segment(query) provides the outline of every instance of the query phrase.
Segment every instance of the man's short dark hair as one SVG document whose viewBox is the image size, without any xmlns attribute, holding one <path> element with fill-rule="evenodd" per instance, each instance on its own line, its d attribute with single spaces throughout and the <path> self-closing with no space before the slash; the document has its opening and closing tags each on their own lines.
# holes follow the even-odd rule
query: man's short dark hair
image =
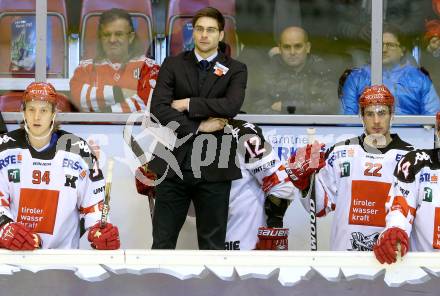
<svg viewBox="0 0 440 296">
<path fill-rule="evenodd" d="M 99 27 L 99 37 L 101 37 L 101 32 L 104 25 L 114 21 L 118 19 L 125 19 L 129 24 L 131 32 L 132 31 L 134 31 L 134 27 L 130 14 L 125 10 L 117 8 L 113 8 L 111 9 L 103 12 L 100 17 L 99 22 L 98 29 Z"/>
<path fill-rule="evenodd" d="M 204 17 L 209 17 L 217 20 L 218 26 L 219 31 L 224 31 L 225 21 L 224 17 L 220 11 L 213 7 L 206 7 L 196 12 L 192 19 L 192 24 L 194 28 L 196 26 L 195 25 L 199 18 Z"/>
<path fill-rule="evenodd" d="M 405 36 L 398 27 L 392 24 L 388 23 L 384 23 L 383 26 L 383 33 L 388 33 L 393 35 L 397 39 L 400 44 L 401 47 L 404 52 L 411 47 L 410 44 L 409 38 Z"/>
<path fill-rule="evenodd" d="M 130 27 L 130 32 L 135 32 L 135 37 L 133 41 L 129 47 L 129 58 L 131 58 L 145 53 L 142 45 L 135 31 L 132 19 L 130 15 L 126 10 L 117 8 L 112 8 L 112 9 L 104 11 L 101 15 L 99 19 L 98 30 L 98 36 L 101 41 L 102 27 L 105 25 L 119 19 L 123 19 L 127 21 Z M 96 60 L 100 60 L 105 59 L 105 55 L 102 46 L 101 42 L 97 42 L 97 53 Z"/>
</svg>

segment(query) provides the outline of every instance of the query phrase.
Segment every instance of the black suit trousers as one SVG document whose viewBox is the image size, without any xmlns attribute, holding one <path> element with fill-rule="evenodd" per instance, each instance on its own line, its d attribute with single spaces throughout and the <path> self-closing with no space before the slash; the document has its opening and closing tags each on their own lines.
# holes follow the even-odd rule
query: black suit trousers
<svg viewBox="0 0 440 296">
<path fill-rule="evenodd" d="M 176 176 L 167 178 L 156 187 L 156 198 L 153 219 L 153 242 L 152 249 L 175 249 L 179 233 L 185 221 L 191 201 L 192 200 L 195 208 L 198 243 L 199 249 L 204 250 L 224 250 L 228 213 L 229 197 L 231 185 L 231 181 L 209 182 L 205 180 L 194 178 L 193 173 L 188 170 L 183 170 L 183 180 Z"/>
</svg>

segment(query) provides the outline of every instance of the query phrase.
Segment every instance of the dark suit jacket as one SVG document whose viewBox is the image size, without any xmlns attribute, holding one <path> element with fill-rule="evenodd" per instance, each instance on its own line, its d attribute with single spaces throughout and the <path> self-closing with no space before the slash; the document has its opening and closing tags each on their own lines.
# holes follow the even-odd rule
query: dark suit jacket
<svg viewBox="0 0 440 296">
<path fill-rule="evenodd" d="M 198 83 L 198 69 L 197 60 L 193 51 L 187 51 L 173 57 L 166 58 L 162 64 L 152 97 L 150 113 L 159 120 L 162 125 L 166 125 L 174 120 L 179 125 L 175 131 L 179 139 L 188 135 L 192 137 L 184 144 L 171 151 L 182 168 L 185 157 L 190 157 L 198 127 L 201 121 L 210 117 L 234 118 L 238 113 L 244 100 L 247 77 L 247 70 L 246 65 L 230 58 L 219 52 L 215 60 L 230 69 L 225 75 L 217 76 L 211 68 L 203 85 L 200 90 Z M 208 181 L 223 181 L 241 178 L 241 174 L 235 163 L 235 150 L 236 144 L 231 135 L 227 135 L 222 130 L 212 133 L 217 141 L 215 146 L 213 146 L 207 151 L 207 143 L 203 146 L 202 155 L 204 156 L 216 147 L 215 160 L 210 164 L 200 168 L 202 178 Z M 163 175 L 167 167 L 166 161 L 156 156 L 150 162 L 149 167 L 159 175 Z M 171 107 L 171 101 L 185 98 L 190 98 L 189 112 L 179 112 Z M 167 178 L 174 175 L 174 171 L 168 170 Z M 227 165 L 220 161 L 220 157 L 224 160 L 226 155 Z M 219 152 L 223 141 L 224 147 L 222 153 Z M 223 163 L 223 167 L 219 169 L 219 162 Z M 207 136 L 198 132 L 197 136 Z M 227 148 L 229 141 L 232 149 Z M 229 151 L 229 155 L 222 154 Z M 202 145 L 196 140 L 197 145 Z"/>
</svg>

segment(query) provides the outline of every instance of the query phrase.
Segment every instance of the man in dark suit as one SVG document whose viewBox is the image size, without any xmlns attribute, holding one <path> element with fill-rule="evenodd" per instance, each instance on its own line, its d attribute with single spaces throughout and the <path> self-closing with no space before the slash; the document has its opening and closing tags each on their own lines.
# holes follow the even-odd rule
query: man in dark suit
<svg viewBox="0 0 440 296">
<path fill-rule="evenodd" d="M 238 114 L 244 99 L 247 77 L 247 70 L 245 65 L 227 56 L 218 50 L 219 42 L 224 38 L 224 17 L 216 8 L 207 7 L 198 11 L 193 18 L 193 37 L 196 49 L 165 59 L 161 67 L 151 103 L 151 113 L 163 126 L 177 121 L 176 136 L 184 142 L 173 149 L 172 154 L 179 165 L 177 172 L 168 165 L 169 161 L 156 157 L 150 161 L 150 169 L 165 179 L 157 186 L 156 202 L 153 219 L 153 249 L 174 249 L 182 226 L 185 220 L 191 199 L 195 206 L 196 220 L 199 249 L 224 249 L 230 187 L 232 180 L 241 178 L 240 170 L 235 163 L 235 153 L 236 145 L 231 133 L 225 126 L 228 118 L 232 118 Z"/>
</svg>

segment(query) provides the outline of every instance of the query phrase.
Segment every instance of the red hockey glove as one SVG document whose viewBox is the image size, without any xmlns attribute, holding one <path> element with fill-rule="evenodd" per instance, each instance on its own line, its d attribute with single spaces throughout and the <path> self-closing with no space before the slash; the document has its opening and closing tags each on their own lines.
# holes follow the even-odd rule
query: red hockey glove
<svg viewBox="0 0 440 296">
<path fill-rule="evenodd" d="M 374 253 L 378 261 L 382 264 L 386 263 L 390 264 L 396 262 L 397 258 L 397 245 L 400 241 L 401 247 L 401 256 L 403 256 L 407 253 L 409 241 L 407 233 L 403 230 L 397 227 L 392 227 L 381 234 L 373 248 Z"/>
<path fill-rule="evenodd" d="M 14 222 L 10 222 L 0 227 L 0 247 L 5 248 L 11 250 L 33 250 L 41 247 L 41 240 L 40 236 L 29 229 L 20 223 Z"/>
<path fill-rule="evenodd" d="M 145 195 L 152 198 L 155 198 L 155 187 L 152 182 L 156 180 L 157 176 L 153 172 L 149 171 L 142 166 L 138 167 L 138 168 L 135 173 L 135 179 L 137 191 L 140 194 Z"/>
<path fill-rule="evenodd" d="M 93 226 L 89 229 L 88 239 L 94 249 L 103 250 L 112 250 L 119 249 L 120 245 L 119 232 L 117 227 L 112 225 L 111 223 L 107 223 L 104 228 L 100 228 L 100 223 L 98 223 Z"/>
<path fill-rule="evenodd" d="M 288 240 L 289 228 L 278 228 L 260 227 L 258 230 L 258 238 L 259 240 L 256 246 L 256 250 L 288 250 Z"/>
<path fill-rule="evenodd" d="M 293 183 L 298 189 L 302 190 L 306 190 L 310 185 L 310 177 L 313 173 L 318 172 L 321 168 L 325 166 L 325 153 L 321 151 L 325 145 L 319 143 L 315 141 L 313 144 L 309 144 L 305 147 L 299 148 L 289 159 L 288 168 L 287 166 L 286 171 Z"/>
</svg>

